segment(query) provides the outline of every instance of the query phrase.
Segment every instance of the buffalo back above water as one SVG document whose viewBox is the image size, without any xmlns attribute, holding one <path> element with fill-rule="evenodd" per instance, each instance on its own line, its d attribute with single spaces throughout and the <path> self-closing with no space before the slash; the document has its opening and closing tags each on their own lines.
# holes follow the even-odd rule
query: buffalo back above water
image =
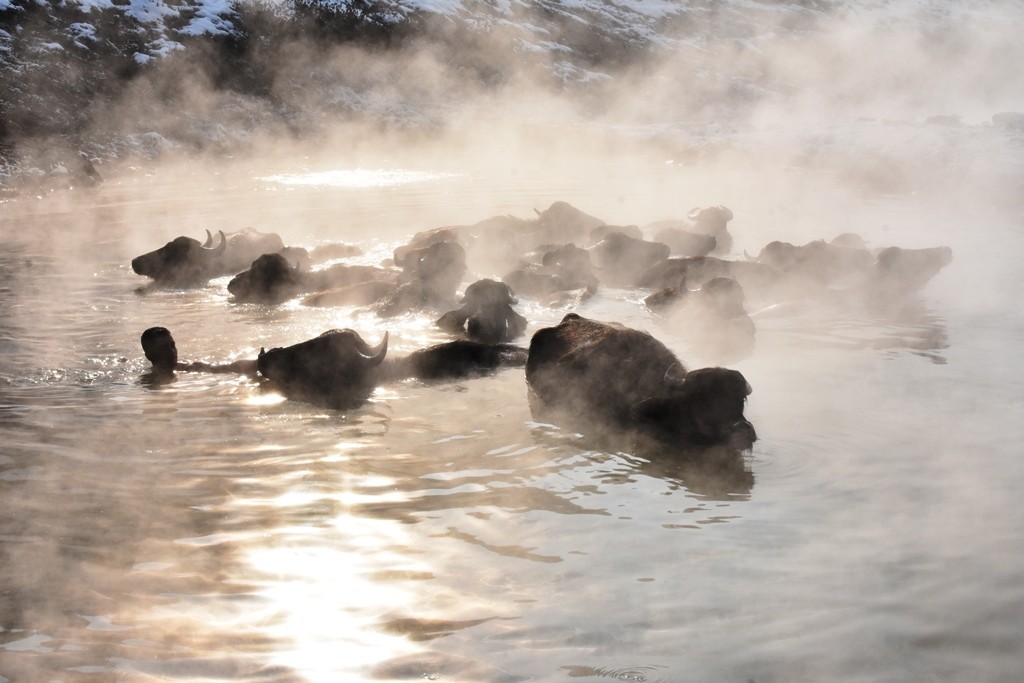
<svg viewBox="0 0 1024 683">
<path fill-rule="evenodd" d="M 752 428 L 743 416 L 744 402 L 751 389 L 740 372 L 723 368 L 710 368 L 689 372 L 674 354 L 650 334 L 616 324 L 594 321 L 569 313 L 558 326 L 540 330 L 532 337 L 526 368 L 527 380 L 533 392 L 545 405 L 590 422 L 605 422 L 616 428 L 635 430 L 674 446 L 730 445 L 740 449 L 748 447 L 756 437 Z"/>
<path fill-rule="evenodd" d="M 514 345 L 482 343 L 470 340 L 455 340 L 415 351 L 397 363 L 396 379 L 410 377 L 427 380 L 459 379 L 484 374 L 502 367 L 521 367 L 526 364 L 527 350 Z"/>
</svg>

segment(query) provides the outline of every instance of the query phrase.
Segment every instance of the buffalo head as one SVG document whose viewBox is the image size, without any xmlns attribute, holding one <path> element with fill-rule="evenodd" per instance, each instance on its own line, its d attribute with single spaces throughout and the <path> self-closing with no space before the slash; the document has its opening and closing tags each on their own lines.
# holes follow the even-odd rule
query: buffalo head
<svg viewBox="0 0 1024 683">
<path fill-rule="evenodd" d="M 701 446 L 724 445 L 740 450 L 749 449 L 757 437 L 753 427 L 743 416 L 746 399 L 752 390 L 742 373 L 732 369 L 713 367 L 690 371 L 680 380 L 667 379 L 663 392 L 633 406 L 632 412 L 640 430 L 669 443 L 683 443 Z"/>
<path fill-rule="evenodd" d="M 489 279 L 483 279 L 470 284 L 466 289 L 460 303 L 475 310 L 493 307 L 507 306 L 517 304 L 518 300 L 509 286 L 505 283 Z"/>
<path fill-rule="evenodd" d="M 716 239 L 716 245 L 713 253 L 721 254 L 730 252 L 732 245 L 732 237 L 727 229 L 727 225 L 734 217 L 732 211 L 723 205 L 703 208 L 694 208 L 688 213 L 687 217 L 694 222 L 693 231 L 700 234 L 713 235 Z"/>
<path fill-rule="evenodd" d="M 159 285 L 186 287 L 205 284 L 211 277 L 216 277 L 219 273 L 220 262 L 224 255 L 227 243 L 223 232 L 219 232 L 220 240 L 218 246 L 209 246 L 212 241 L 209 235 L 205 245 L 192 238 L 181 236 L 169 242 L 159 249 L 137 257 L 132 260 L 132 268 L 135 273 L 152 278 Z"/>
<path fill-rule="evenodd" d="M 379 380 L 379 368 L 387 353 L 388 333 L 376 347 L 368 345 L 358 333 L 350 329 L 328 331 L 315 338 L 290 346 L 260 352 L 256 363 L 259 373 L 275 383 L 286 396 L 340 408 L 358 407 L 372 393 Z"/>
<path fill-rule="evenodd" d="M 468 286 L 461 301 L 460 308 L 448 312 L 437 321 L 438 326 L 451 331 L 460 331 L 464 329 L 471 340 L 487 344 L 492 344 L 510 341 L 520 335 L 525 329 L 527 321 L 511 307 L 518 302 L 510 287 L 506 283 L 488 279 L 481 279 Z"/>
<path fill-rule="evenodd" d="M 293 267 L 284 255 L 277 253 L 262 255 L 253 262 L 248 269 L 232 278 L 226 287 L 236 300 L 243 302 L 275 304 L 295 296 L 302 291 L 301 275 L 298 267 Z"/>
<path fill-rule="evenodd" d="M 731 210 L 724 206 L 715 206 L 703 208 L 698 207 L 691 210 L 686 217 L 694 221 L 694 228 L 696 232 L 703 234 L 715 234 L 724 230 L 728 222 L 732 220 L 734 216 Z"/>
</svg>

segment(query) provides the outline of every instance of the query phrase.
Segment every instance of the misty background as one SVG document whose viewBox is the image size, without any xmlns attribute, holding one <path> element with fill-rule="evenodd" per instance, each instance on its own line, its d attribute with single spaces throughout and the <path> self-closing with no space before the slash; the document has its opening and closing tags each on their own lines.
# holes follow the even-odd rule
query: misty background
<svg viewBox="0 0 1024 683">
<path fill-rule="evenodd" d="M 1003 201 L 1019 194 L 1024 125 L 1024 49 L 1020 42 L 1024 8 L 1016 2 L 952 3 L 930 0 L 859 3 L 818 0 L 791 2 L 624 0 L 535 1 L 419 0 L 200 0 L 140 2 L 0 0 L 0 182 L 8 190 L 75 183 L 85 156 L 104 173 L 120 164 L 202 156 L 275 158 L 341 152 L 357 162 L 392 151 L 507 161 L 509 154 L 565 156 L 585 147 L 649 149 L 674 163 L 694 166 L 715 163 L 822 170 L 873 193 L 904 193 L 969 181 Z"/>
<path fill-rule="evenodd" d="M 143 681 L 563 680 L 1018 681 L 1024 598 L 1020 362 L 1024 189 L 1024 6 L 1021 2 L 668 0 L 269 2 L 105 0 L 0 0 L 0 530 L 0 683 L 41 678 L 87 683 L 117 677 Z M 756 351 L 737 365 L 754 388 L 745 413 L 760 434 L 739 491 L 672 463 L 597 447 L 573 429 L 535 419 L 521 372 L 438 386 L 413 383 L 382 389 L 360 411 L 328 411 L 277 396 L 240 377 L 185 375 L 163 388 L 146 387 L 138 334 L 157 323 L 174 330 L 183 358 L 220 363 L 347 326 L 376 341 L 388 329 L 396 357 L 445 338 L 428 313 L 386 322 L 368 311 L 231 303 L 222 280 L 199 290 L 141 293 L 130 259 L 178 236 L 244 228 L 279 231 L 287 244 L 356 241 L 375 264 L 416 231 L 506 213 L 527 218 L 557 199 L 621 226 L 684 216 L 694 205 L 729 205 L 737 260 L 776 239 L 802 243 L 855 231 L 872 246 L 951 247 L 955 258 L 914 302 L 916 318 L 896 320 L 857 311 L 788 309 L 757 317 Z M 648 330 L 696 368 L 687 328 L 651 315 L 640 291 L 605 288 L 580 313 Z M 363 169 L 378 180 L 370 187 L 289 184 L 286 180 Z M 533 332 L 565 315 L 521 298 Z M 427 174 L 435 180 L 384 187 L 382 172 Z"/>
</svg>

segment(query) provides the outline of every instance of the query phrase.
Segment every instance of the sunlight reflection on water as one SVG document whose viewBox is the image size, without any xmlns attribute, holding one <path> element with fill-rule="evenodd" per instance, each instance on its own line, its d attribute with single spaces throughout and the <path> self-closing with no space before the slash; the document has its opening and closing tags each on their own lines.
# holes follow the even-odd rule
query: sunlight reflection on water
<svg viewBox="0 0 1024 683">
<path fill-rule="evenodd" d="M 420 648 L 403 638 L 382 632 L 376 625 L 383 614 L 409 612 L 422 598 L 413 590 L 404 588 L 399 582 L 378 580 L 382 572 L 423 576 L 431 576 L 429 565 L 393 549 L 407 547 L 410 540 L 399 523 L 340 514 L 331 521 L 333 541 L 325 545 L 322 530 L 283 527 L 273 530 L 274 537 L 252 547 L 244 556 L 254 572 L 264 577 L 255 591 L 265 599 L 276 616 L 265 625 L 268 635 L 282 644 L 274 654 L 274 660 L 303 674 L 310 683 L 337 681 L 338 677 L 384 660 L 417 652 Z"/>
<path fill-rule="evenodd" d="M 379 388 L 363 409 L 341 413 L 286 400 L 247 378 L 184 375 L 163 388 L 142 385 L 138 334 L 150 323 L 173 328 L 184 359 L 252 358 L 261 346 L 290 345 L 334 327 L 352 327 L 375 343 L 387 329 L 396 357 L 447 338 L 428 313 L 383 320 L 374 311 L 235 304 L 225 292 L 226 278 L 194 292 L 135 294 L 129 247 L 117 240 L 87 268 L 74 268 L 81 253 L 61 248 L 51 264 L 31 250 L 10 262 L 10 291 L 0 291 L 6 366 L 0 368 L 0 512 L 0 680 L 33 680 L 30 669 L 54 679 L 88 683 L 87 673 L 117 670 L 133 680 L 319 681 L 401 679 L 560 681 L 566 677 L 677 680 L 835 680 L 854 677 L 894 680 L 911 655 L 949 679 L 991 680 L 1018 663 L 990 647 L 1020 634 L 1021 618 L 997 610 L 1020 596 L 1020 528 L 1000 503 L 1013 495 L 1021 461 L 1011 449 L 1021 425 L 985 410 L 1019 403 L 1019 389 L 990 361 L 1021 335 L 1019 314 L 995 316 L 986 327 L 934 296 L 937 312 L 910 329 L 871 320 L 759 319 L 757 352 L 740 366 L 754 387 L 748 414 L 762 438 L 739 472 L 706 472 L 613 450 L 530 410 L 522 371 L 441 386 L 410 382 Z M 307 186 L 288 198 L 361 197 L 365 232 L 332 204 L 308 206 L 328 228 L 311 234 L 304 219 L 284 224 L 295 236 L 369 242 L 365 263 L 386 259 L 400 235 L 375 230 L 408 211 L 424 229 L 446 220 L 390 187 L 453 177 L 399 171 L 261 176 L 262 181 Z M 685 330 L 651 318 L 637 292 L 607 289 L 580 310 L 586 315 L 648 329 L 674 349 L 686 350 Z M 639 215 L 643 202 L 593 194 L 583 209 Z M 459 189 L 442 201 L 473 218 L 486 218 L 499 203 L 477 212 L 477 196 Z M 522 300 L 533 332 L 568 312 Z M 504 200 L 520 213 L 544 204 L 532 190 L 513 186 Z M 736 213 L 749 244 L 761 239 L 759 213 Z M 210 201 L 209 215 L 240 224 L 237 208 Z M 929 242 L 957 234 L 937 220 L 927 225 Z M 80 216 L 69 212 L 67 222 L 40 220 L 74 236 Z M 157 218 L 115 224 L 127 238 Z M 255 207 L 284 210 L 266 186 Z M 959 631 L 990 635 L 951 649 Z M 953 291 L 963 259 L 942 275 Z M 941 650 L 957 652 L 957 666 L 944 670 Z M 1021 282 L 1015 271 L 1007 296 L 1017 301 Z M 369 192 L 331 192 L 331 187 L 370 188 Z M 870 648 L 875 657 L 868 666 L 857 654 Z M 101 296 L 106 306 L 80 306 Z"/>
</svg>

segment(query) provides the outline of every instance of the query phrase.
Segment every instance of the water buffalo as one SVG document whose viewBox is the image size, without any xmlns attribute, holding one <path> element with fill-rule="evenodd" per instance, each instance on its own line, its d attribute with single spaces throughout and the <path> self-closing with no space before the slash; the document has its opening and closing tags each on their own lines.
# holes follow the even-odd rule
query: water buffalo
<svg viewBox="0 0 1024 683">
<path fill-rule="evenodd" d="M 413 252 L 417 252 L 432 245 L 443 242 L 456 242 L 465 248 L 474 238 L 470 230 L 461 226 L 447 226 L 449 227 L 436 228 L 416 233 L 408 243 L 399 246 L 393 252 L 393 263 L 400 268 L 404 266 L 406 256 Z"/>
<path fill-rule="evenodd" d="M 952 262 L 952 250 L 948 247 L 910 249 L 892 246 L 870 251 L 856 235 L 844 234 L 829 242 L 820 240 L 801 245 L 775 241 L 765 246 L 755 259 L 747 259 L 761 266 L 768 266 L 780 274 L 776 284 L 785 284 L 785 293 L 791 295 L 802 294 L 804 298 L 824 294 L 834 299 L 837 292 L 847 299 L 870 308 L 892 309 L 901 307 L 941 270 Z"/>
<path fill-rule="evenodd" d="M 521 263 L 518 268 L 505 274 L 502 280 L 519 293 L 545 302 L 560 293 L 583 290 L 589 296 L 597 291 L 599 283 L 593 271 L 589 252 L 572 244 L 557 246 L 546 245 L 527 255 L 525 263 Z"/>
<path fill-rule="evenodd" d="M 598 276 L 602 283 L 617 286 L 637 286 L 640 275 L 653 265 L 669 258 L 670 250 L 667 245 L 634 238 L 619 232 L 611 232 L 603 240 L 589 249 L 592 260 L 598 272 Z"/>
<path fill-rule="evenodd" d="M 901 296 L 918 291 L 943 268 L 953 262 L 952 248 L 943 246 L 929 248 L 909 249 L 898 247 L 886 247 L 876 253 L 869 285 L 874 299 L 883 300 L 896 296 Z"/>
<path fill-rule="evenodd" d="M 600 242 L 613 233 L 620 233 L 641 241 L 644 237 L 642 230 L 636 225 L 621 226 L 611 225 L 603 225 L 593 229 L 589 232 L 588 243 L 591 247 Z"/>
<path fill-rule="evenodd" d="M 248 269 L 236 275 L 229 282 L 227 288 L 238 302 L 277 304 L 291 298 L 307 290 L 307 285 L 304 281 L 303 274 L 297 266 L 292 266 L 282 254 L 263 254 L 251 263 Z"/>
<path fill-rule="evenodd" d="M 762 270 L 773 275 L 778 273 L 775 268 L 762 264 L 732 261 L 708 256 L 704 257 L 674 257 L 658 262 L 642 273 L 637 286 L 657 290 L 672 288 L 686 288 L 695 289 L 701 287 L 706 281 L 718 277 L 732 277 L 738 280 L 736 269 L 749 266 L 753 269 Z"/>
<path fill-rule="evenodd" d="M 853 245 L 850 237 L 844 235 L 830 242 L 818 240 L 801 245 L 796 245 L 781 241 L 774 241 L 766 245 L 756 258 L 749 260 L 768 265 L 786 273 L 791 277 L 804 279 L 809 287 L 823 287 L 844 286 L 861 279 L 874 261 L 874 255 L 863 245 Z"/>
<path fill-rule="evenodd" d="M 694 221 L 693 232 L 700 234 L 713 236 L 717 242 L 712 253 L 717 254 L 727 254 L 732 250 L 733 239 L 727 228 L 728 222 L 732 220 L 734 216 L 731 210 L 724 206 L 703 207 L 694 208 L 687 214 L 687 218 Z"/>
<path fill-rule="evenodd" d="M 409 242 L 396 248 L 393 257 L 396 266 L 404 267 L 407 254 L 441 242 L 454 242 L 465 248 L 467 265 L 476 273 L 505 273 L 517 266 L 523 255 L 546 244 L 586 243 L 591 231 L 606 225 L 603 220 L 589 215 L 565 202 L 555 202 L 544 211 L 535 211 L 536 216 L 530 220 L 507 215 L 497 215 L 472 224 L 440 227 L 416 233 Z"/>
<path fill-rule="evenodd" d="M 309 253 L 310 261 L 317 264 L 332 260 L 363 255 L 363 249 L 357 246 L 345 243 L 325 243 L 315 246 Z"/>
<path fill-rule="evenodd" d="M 678 330 L 701 358 L 719 363 L 736 361 L 748 356 L 753 352 L 756 330 L 755 326 L 745 309 L 745 297 L 742 287 L 732 278 L 713 278 L 705 283 L 700 289 L 692 290 L 685 288 L 666 288 L 647 297 L 644 302 L 650 310 L 662 316 Z"/>
<path fill-rule="evenodd" d="M 272 381 L 287 396 L 301 400 L 320 401 L 338 408 L 356 407 L 366 400 L 378 384 L 379 368 L 387 353 L 388 334 L 376 347 L 368 345 L 357 332 L 349 329 L 328 331 L 315 338 L 286 347 L 274 348 L 268 351 L 261 349 L 257 359 L 258 373 Z"/>
<path fill-rule="evenodd" d="M 328 331 L 315 338 L 291 346 L 262 350 L 257 359 L 257 371 L 272 382 L 287 397 L 341 409 L 359 407 L 379 385 L 411 378 L 435 380 L 464 378 L 486 373 L 501 367 L 521 367 L 526 363 L 527 350 L 515 346 L 499 344 L 483 344 L 467 340 L 459 340 L 418 350 L 403 358 L 387 360 L 388 334 L 375 346 L 368 345 L 357 332 L 350 329 Z"/>
<path fill-rule="evenodd" d="M 671 258 L 654 265 L 641 275 L 638 286 L 658 291 L 669 288 L 681 289 L 700 289 L 709 281 L 716 278 L 729 278 L 736 281 L 742 288 L 748 301 L 755 310 L 783 302 L 807 300 L 822 294 L 822 287 L 799 272 L 789 272 L 770 264 L 753 261 L 729 260 L 707 256 L 688 258 Z"/>
<path fill-rule="evenodd" d="M 176 238 L 159 249 L 132 259 L 132 268 L 135 273 L 152 278 L 156 285 L 168 287 L 193 287 L 205 285 L 210 279 L 240 272 L 262 254 L 278 252 L 285 248 L 281 238 L 274 233 L 262 233 L 248 229 L 228 235 L 219 232 L 220 241 L 215 245 L 208 231 L 206 243 L 184 236 Z"/>
<path fill-rule="evenodd" d="M 489 279 L 484 279 L 473 283 L 467 287 L 458 309 L 450 311 L 437 320 L 437 325 L 443 329 L 455 332 L 465 331 L 469 339 L 485 343 L 498 343 L 510 341 L 524 333 L 528 321 L 511 307 L 519 302 L 507 284 Z"/>
<path fill-rule="evenodd" d="M 293 265 L 280 253 L 262 255 L 251 263 L 248 269 L 240 273 L 229 281 L 227 289 L 237 302 L 276 304 L 302 294 L 344 288 L 368 282 L 382 283 L 392 292 L 397 285 L 397 272 L 371 266 L 359 265 L 335 264 L 318 270 L 308 271 Z"/>
<path fill-rule="evenodd" d="M 676 356 L 650 334 L 615 324 L 603 323 L 569 313 L 558 326 L 539 330 L 531 340 L 526 367 L 526 377 L 531 390 L 543 404 L 596 423 L 605 423 L 615 428 L 632 431 L 676 448 L 722 446 L 742 450 L 750 447 L 756 438 L 753 427 L 744 418 L 743 409 L 751 388 L 740 372 L 723 368 L 705 368 L 688 372 Z"/>
<path fill-rule="evenodd" d="M 552 269 L 557 273 L 570 285 L 570 289 L 584 288 L 595 293 L 600 283 L 594 273 L 590 252 L 571 244 L 553 248 L 545 249 L 541 254 L 541 265 Z"/>
<path fill-rule="evenodd" d="M 590 215 L 563 201 L 556 201 L 544 211 L 537 211 L 537 219 L 532 227 L 532 232 L 535 238 L 535 245 L 555 243 L 582 243 L 589 235 L 591 231 L 606 224 L 603 220 Z"/>
<path fill-rule="evenodd" d="M 403 271 L 399 277 L 399 286 L 392 296 L 381 302 L 378 312 L 381 316 L 397 316 L 416 309 L 426 308 L 443 309 L 449 307 L 454 301 L 456 291 L 466 271 L 466 251 L 458 242 L 440 241 L 421 248 L 411 250 L 404 254 L 401 261 Z"/>
<path fill-rule="evenodd" d="M 713 235 L 696 233 L 691 230 L 690 224 L 684 221 L 666 220 L 648 224 L 645 228 L 652 236 L 653 241 L 668 245 L 672 256 L 692 257 L 709 255 L 717 249 L 717 240 Z"/>
</svg>

